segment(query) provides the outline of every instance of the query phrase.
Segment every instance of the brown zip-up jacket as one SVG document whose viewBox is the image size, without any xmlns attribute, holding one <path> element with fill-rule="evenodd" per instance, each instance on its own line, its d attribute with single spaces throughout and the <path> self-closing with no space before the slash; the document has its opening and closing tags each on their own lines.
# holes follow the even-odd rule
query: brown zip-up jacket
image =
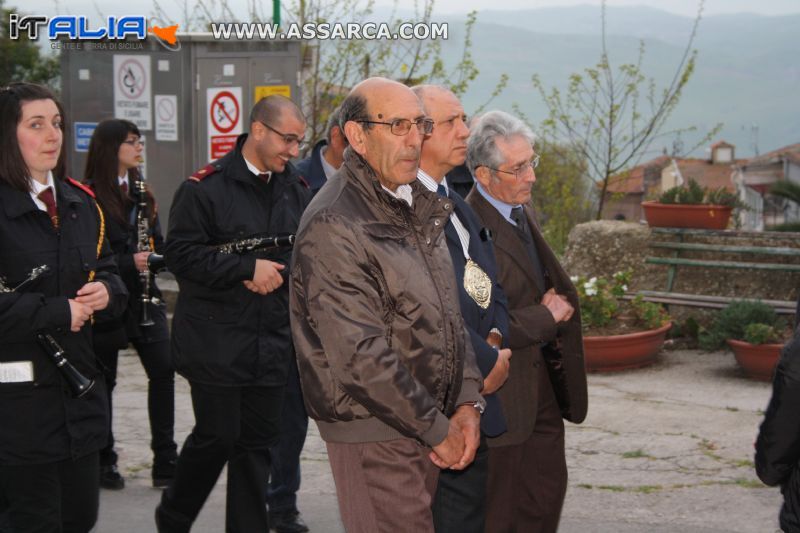
<svg viewBox="0 0 800 533">
<path fill-rule="evenodd" d="M 481 379 L 459 310 L 459 298 L 443 229 L 453 208 L 452 202 L 427 190 L 414 180 L 412 207 L 384 191 L 364 160 L 348 148 L 343 167 L 319 192 L 302 217 L 294 250 L 290 292 L 292 330 L 307 413 L 317 421 L 324 440 L 335 442 L 377 442 L 404 437 L 416 439 L 430 446 L 438 445 L 447 435 L 449 417 L 458 405 L 480 401 Z"/>
</svg>

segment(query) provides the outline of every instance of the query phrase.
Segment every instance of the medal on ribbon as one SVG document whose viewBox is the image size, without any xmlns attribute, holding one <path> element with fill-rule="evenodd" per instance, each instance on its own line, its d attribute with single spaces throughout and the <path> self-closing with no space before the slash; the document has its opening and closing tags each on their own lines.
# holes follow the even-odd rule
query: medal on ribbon
<svg viewBox="0 0 800 533">
<path fill-rule="evenodd" d="M 481 269 L 479 265 L 472 260 L 468 258 L 465 268 L 463 281 L 466 292 L 482 309 L 488 309 L 491 300 L 492 284 L 490 277 Z"/>
</svg>

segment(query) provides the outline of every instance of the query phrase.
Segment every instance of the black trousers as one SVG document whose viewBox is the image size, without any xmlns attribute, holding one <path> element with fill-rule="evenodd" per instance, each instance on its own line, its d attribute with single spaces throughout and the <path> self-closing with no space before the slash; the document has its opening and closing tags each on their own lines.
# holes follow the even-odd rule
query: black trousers
<svg viewBox="0 0 800 533">
<path fill-rule="evenodd" d="M 177 457 L 177 446 L 174 440 L 174 372 L 171 361 L 169 336 L 166 323 L 166 317 L 162 312 L 153 316 L 156 324 L 147 329 L 154 329 L 153 335 L 130 339 L 137 352 L 148 378 L 148 411 L 151 434 L 151 448 L 154 454 L 154 465 L 168 463 Z M 119 350 L 96 347 L 96 355 L 104 366 L 103 374 L 106 380 L 110 418 L 113 419 L 112 396 L 116 382 Z M 100 453 L 100 465 L 105 466 L 117 464 L 117 455 L 114 449 L 113 425 L 110 419 L 108 444 Z"/>
<path fill-rule="evenodd" d="M 432 506 L 435 533 L 483 533 L 484 529 L 486 513 L 486 497 L 488 473 L 488 462 L 489 452 L 485 436 L 481 434 L 480 444 L 473 463 L 463 470 L 459 471 L 445 469 L 440 472 L 437 489 Z"/>
<path fill-rule="evenodd" d="M 99 500 L 99 465 L 97 452 L 75 460 L 70 459 L 45 464 L 14 466 L 0 466 L 0 510 L 4 511 L 0 530 L 12 533 L 86 533 L 91 530 L 97 520 Z"/>
<path fill-rule="evenodd" d="M 293 360 L 290 365 L 280 424 L 280 439 L 277 445 L 270 448 L 271 462 L 270 480 L 267 492 L 267 501 L 270 513 L 277 513 L 297 511 L 296 500 L 296 494 L 299 489 L 301 480 L 300 457 L 306 437 L 308 425 L 308 418 L 304 405 L 299 376 L 296 364 Z"/>
<path fill-rule="evenodd" d="M 158 530 L 163 533 L 188 532 L 214 486 L 224 466 L 228 463 L 226 511 L 226 532 L 232 533 L 267 532 L 268 528 L 265 500 L 270 464 L 270 447 L 278 442 L 280 416 L 284 387 L 226 387 L 190 382 L 193 406 L 196 424 L 183 446 L 178 459 L 175 479 L 170 487 L 164 491 L 161 503 L 155 512 Z"/>
</svg>

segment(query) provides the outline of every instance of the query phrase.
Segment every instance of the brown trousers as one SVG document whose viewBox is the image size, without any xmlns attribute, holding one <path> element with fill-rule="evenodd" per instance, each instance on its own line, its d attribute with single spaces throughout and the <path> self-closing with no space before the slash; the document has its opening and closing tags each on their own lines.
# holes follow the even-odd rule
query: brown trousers
<svg viewBox="0 0 800 533">
<path fill-rule="evenodd" d="M 365 443 L 327 443 L 328 454 L 336 487 L 341 518 L 346 531 L 350 533 L 398 533 L 403 532 L 434 533 L 431 505 L 440 470 L 428 458 L 430 450 L 409 439 L 397 439 L 389 441 Z"/>
<path fill-rule="evenodd" d="M 518 445 L 490 447 L 489 454 L 488 499 L 485 533 L 556 533 L 567 486 L 567 469 L 565 455 L 564 425 L 546 369 L 541 367 L 538 380 L 539 392 L 537 417 L 533 433 L 526 441 Z"/>
</svg>

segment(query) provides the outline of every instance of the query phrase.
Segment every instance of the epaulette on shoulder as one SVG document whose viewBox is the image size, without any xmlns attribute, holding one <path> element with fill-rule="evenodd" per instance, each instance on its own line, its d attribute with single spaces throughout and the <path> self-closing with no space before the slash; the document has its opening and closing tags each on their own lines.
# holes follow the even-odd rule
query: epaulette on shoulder
<svg viewBox="0 0 800 533">
<path fill-rule="evenodd" d="M 80 182 L 72 178 L 67 177 L 66 181 L 72 185 L 80 189 L 94 199 L 96 199 L 96 195 L 95 195 L 94 191 L 87 186 Z"/>
<path fill-rule="evenodd" d="M 305 177 L 299 174 L 297 174 L 297 177 L 301 184 L 304 185 L 305 188 L 309 189 L 311 188 L 309 183 L 308 182 L 305 178 Z"/>
<path fill-rule="evenodd" d="M 199 182 L 210 175 L 216 173 L 220 168 L 220 167 L 212 163 L 198 170 L 186 179 L 193 181 Z"/>
</svg>

